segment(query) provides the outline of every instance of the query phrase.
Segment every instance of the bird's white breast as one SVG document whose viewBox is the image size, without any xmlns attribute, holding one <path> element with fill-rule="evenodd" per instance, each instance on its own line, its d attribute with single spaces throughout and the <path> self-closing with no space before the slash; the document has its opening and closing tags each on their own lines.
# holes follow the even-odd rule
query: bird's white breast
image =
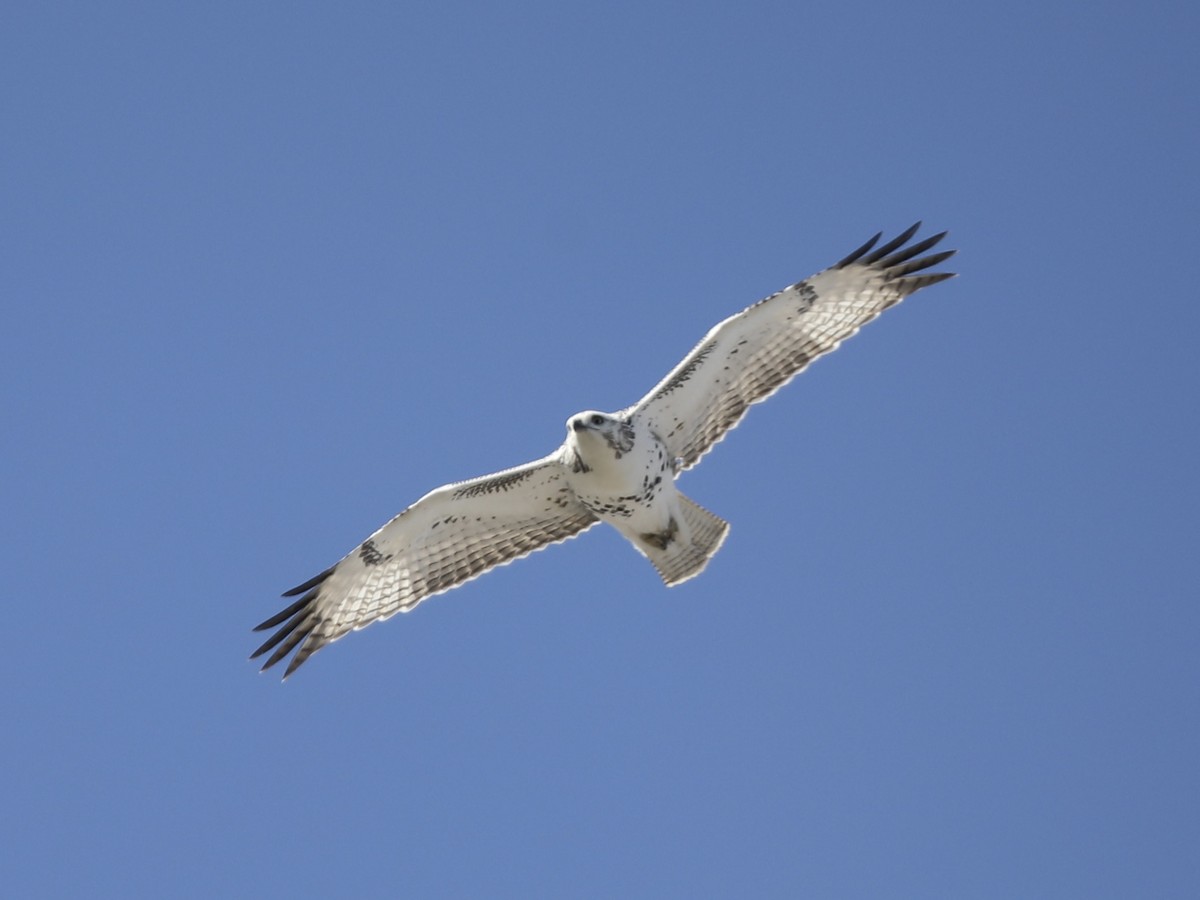
<svg viewBox="0 0 1200 900">
<path fill-rule="evenodd" d="M 581 502 L 600 518 L 620 527 L 634 525 L 647 531 L 666 522 L 674 493 L 673 466 L 664 444 L 646 425 L 635 418 L 628 424 L 632 426 L 632 441 L 626 450 L 623 443 L 597 429 L 585 429 L 571 434 L 565 447 L 569 484 Z"/>
</svg>

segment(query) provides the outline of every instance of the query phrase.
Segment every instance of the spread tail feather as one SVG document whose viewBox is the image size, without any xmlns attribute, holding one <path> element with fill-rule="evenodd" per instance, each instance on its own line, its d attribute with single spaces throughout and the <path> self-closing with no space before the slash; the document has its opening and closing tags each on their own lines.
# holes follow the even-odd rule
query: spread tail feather
<svg viewBox="0 0 1200 900">
<path fill-rule="evenodd" d="M 639 535 L 634 541 L 635 545 L 649 559 L 668 586 L 677 585 L 701 573 L 710 559 L 719 549 L 729 529 L 729 524 L 680 493 L 678 497 L 682 522 L 671 521 L 671 529 L 660 534 Z"/>
</svg>

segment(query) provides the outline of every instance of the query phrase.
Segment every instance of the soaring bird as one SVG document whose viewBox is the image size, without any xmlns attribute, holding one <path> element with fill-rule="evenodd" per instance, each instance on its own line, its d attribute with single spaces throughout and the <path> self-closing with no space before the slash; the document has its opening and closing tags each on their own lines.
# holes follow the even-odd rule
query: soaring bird
<svg viewBox="0 0 1200 900">
<path fill-rule="evenodd" d="M 436 488 L 393 518 L 333 566 L 284 594 L 297 600 L 254 630 L 278 629 L 250 657 L 271 653 L 262 668 L 266 670 L 295 650 L 284 674 L 285 679 L 318 650 L 351 631 L 416 607 L 421 601 L 549 545 L 576 536 L 601 521 L 613 526 L 648 558 L 668 587 L 699 575 L 725 539 L 730 525 L 677 490 L 676 480 L 740 422 L 750 406 L 769 397 L 816 358 L 830 352 L 889 307 L 922 288 L 953 277 L 953 273 L 925 272 L 954 255 L 953 249 L 926 254 L 945 237 L 946 231 L 910 245 L 920 222 L 880 247 L 880 233 L 830 268 L 771 295 L 717 324 L 675 368 L 634 405 L 618 412 L 583 411 L 567 418 L 565 442 L 549 455 L 517 467 Z"/>
</svg>

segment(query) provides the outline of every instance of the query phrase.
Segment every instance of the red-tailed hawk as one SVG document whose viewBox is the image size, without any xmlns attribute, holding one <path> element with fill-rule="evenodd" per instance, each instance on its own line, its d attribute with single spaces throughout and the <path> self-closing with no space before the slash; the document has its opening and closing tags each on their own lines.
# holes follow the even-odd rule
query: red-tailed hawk
<svg viewBox="0 0 1200 900">
<path fill-rule="evenodd" d="M 425 598 L 452 588 L 492 568 L 578 534 L 600 521 L 610 523 L 650 560 L 668 586 L 698 575 L 723 542 L 730 526 L 677 491 L 675 481 L 743 418 L 749 406 L 771 395 L 816 358 L 831 351 L 890 306 L 922 288 L 954 276 L 950 273 L 924 273 L 953 255 L 954 250 L 923 255 L 943 239 L 945 232 L 909 245 L 920 223 L 878 249 L 879 234 L 834 266 L 758 302 L 715 326 L 685 359 L 635 405 L 616 413 L 585 411 L 568 418 L 566 442 L 550 455 L 525 465 L 435 489 L 391 520 L 335 565 L 283 595 L 297 600 L 254 630 L 279 628 L 250 658 L 270 652 L 264 671 L 294 651 L 285 678 L 319 649 L 350 631 L 414 608 Z"/>
</svg>

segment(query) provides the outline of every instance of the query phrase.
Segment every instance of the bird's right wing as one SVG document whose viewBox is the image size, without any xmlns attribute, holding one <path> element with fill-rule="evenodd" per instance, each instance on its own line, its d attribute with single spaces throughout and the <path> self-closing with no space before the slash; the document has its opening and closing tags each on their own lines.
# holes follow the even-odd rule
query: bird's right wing
<svg viewBox="0 0 1200 900">
<path fill-rule="evenodd" d="M 598 520 L 571 492 L 557 453 L 544 459 L 469 481 L 447 485 L 431 492 L 391 520 L 334 566 L 283 595 L 300 597 L 289 607 L 257 626 L 254 630 L 278 629 L 250 658 L 275 650 L 262 667 L 267 670 L 299 646 L 285 673 L 285 679 L 319 649 L 348 632 L 411 609 L 427 597 L 450 589 L 491 569 L 578 534 Z"/>
</svg>

